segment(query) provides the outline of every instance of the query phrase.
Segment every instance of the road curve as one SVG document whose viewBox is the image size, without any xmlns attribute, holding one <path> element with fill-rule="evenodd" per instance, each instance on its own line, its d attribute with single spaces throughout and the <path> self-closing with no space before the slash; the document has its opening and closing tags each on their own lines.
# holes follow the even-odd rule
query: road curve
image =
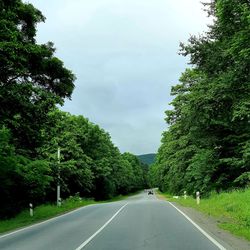
<svg viewBox="0 0 250 250">
<path fill-rule="evenodd" d="M 112 203 L 99 204 L 87 206 L 65 215 L 53 219 L 43 223 L 13 233 L 0 236 L 0 250 L 78 250 L 82 249 L 87 250 L 168 250 L 211 250 L 224 249 L 220 243 L 213 242 L 198 229 L 185 217 L 169 203 L 165 201 L 159 200 L 153 195 L 149 195 L 146 193 L 142 193 L 126 200 Z"/>
</svg>

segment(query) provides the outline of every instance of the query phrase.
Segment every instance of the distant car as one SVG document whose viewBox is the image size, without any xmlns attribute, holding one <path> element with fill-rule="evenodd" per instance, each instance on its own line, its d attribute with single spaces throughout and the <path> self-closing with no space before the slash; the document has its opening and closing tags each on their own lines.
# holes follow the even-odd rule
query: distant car
<svg viewBox="0 0 250 250">
<path fill-rule="evenodd" d="M 151 190 L 149 190 L 148 193 L 149 196 L 150 194 L 153 195 L 153 191 Z"/>
</svg>

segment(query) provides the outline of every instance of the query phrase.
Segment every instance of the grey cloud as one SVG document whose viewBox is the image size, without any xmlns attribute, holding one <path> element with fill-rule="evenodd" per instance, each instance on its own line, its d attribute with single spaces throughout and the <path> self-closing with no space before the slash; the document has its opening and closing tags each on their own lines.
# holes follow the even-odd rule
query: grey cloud
<svg viewBox="0 0 250 250">
<path fill-rule="evenodd" d="M 72 101 L 66 101 L 63 110 L 76 114 L 81 114 L 98 124 L 110 133 L 113 141 L 123 151 L 130 151 L 137 154 L 156 152 L 160 142 L 161 134 L 167 127 L 164 118 L 164 111 L 169 108 L 168 104 L 172 98 L 170 94 L 171 85 L 178 83 L 178 79 L 185 68 L 187 59 L 177 55 L 180 41 L 186 41 L 190 33 L 198 33 L 205 29 L 205 23 L 209 21 L 201 10 L 202 7 L 199 0 L 159 0 L 155 1 L 149 0 L 128 0 L 124 1 L 110 0 L 76 0 L 72 1 L 66 0 L 43 1 L 29 0 L 41 10 L 47 18 L 46 24 L 38 25 L 38 35 L 37 39 L 41 44 L 50 40 L 54 42 L 57 48 L 57 56 L 63 60 L 66 66 L 73 70 L 77 77 L 76 87 L 72 97 Z"/>
</svg>

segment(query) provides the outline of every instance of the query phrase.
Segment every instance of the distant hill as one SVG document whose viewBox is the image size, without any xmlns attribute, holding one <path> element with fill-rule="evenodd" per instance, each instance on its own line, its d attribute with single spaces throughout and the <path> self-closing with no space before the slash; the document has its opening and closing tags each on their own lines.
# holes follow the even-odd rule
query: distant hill
<svg viewBox="0 0 250 250">
<path fill-rule="evenodd" d="M 146 164 L 148 165 L 152 165 L 150 164 L 154 163 L 156 155 L 157 154 L 151 153 L 153 154 L 149 154 L 139 155 L 137 156 L 141 162 Z"/>
</svg>

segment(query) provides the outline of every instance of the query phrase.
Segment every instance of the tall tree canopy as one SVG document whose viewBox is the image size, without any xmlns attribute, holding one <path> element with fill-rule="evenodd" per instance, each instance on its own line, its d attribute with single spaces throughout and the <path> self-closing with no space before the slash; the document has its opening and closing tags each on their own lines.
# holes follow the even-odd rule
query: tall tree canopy
<svg viewBox="0 0 250 250">
<path fill-rule="evenodd" d="M 20 0 L 0 0 L 0 118 L 1 116 L 0 124 L 5 124 L 15 136 L 15 143 L 18 149 L 25 147 L 34 148 L 40 143 L 39 131 L 43 123 L 47 118 L 48 111 L 56 104 L 63 104 L 64 98 L 70 98 L 74 87 L 74 76 L 71 71 L 67 69 L 63 66 L 63 62 L 54 56 L 55 49 L 52 42 L 45 44 L 38 45 L 35 40 L 37 23 L 44 21 L 45 19 L 41 12 L 28 3 L 24 3 Z"/>
<path fill-rule="evenodd" d="M 152 168 L 150 173 L 152 182 L 159 185 L 163 190 L 167 190 L 173 193 L 179 193 L 186 190 L 192 193 L 199 190 L 204 194 L 211 190 L 218 190 L 248 185 L 250 180 L 249 148 L 250 144 L 250 23 L 250 0 L 217 0 L 205 5 L 208 7 L 208 13 L 214 17 L 214 23 L 209 28 L 208 32 L 198 37 L 192 36 L 187 44 L 181 44 L 181 54 L 191 57 L 189 62 L 193 65 L 192 69 L 188 69 L 183 73 L 179 84 L 173 87 L 171 93 L 175 98 L 172 103 L 173 109 L 166 112 L 166 120 L 171 127 L 163 134 L 162 144 L 158 152 L 157 162 Z"/>
<path fill-rule="evenodd" d="M 0 218 L 6 218 L 14 215 L 30 203 L 36 205 L 48 202 L 55 202 L 57 182 L 60 182 L 62 188 L 61 197 L 66 198 L 77 193 L 83 196 L 92 197 L 96 199 L 107 199 L 119 194 L 126 194 L 144 187 L 146 177 L 142 171 L 142 166 L 135 156 L 128 153 L 123 154 L 114 146 L 108 133 L 82 116 L 75 116 L 61 111 L 55 106 L 63 105 L 65 98 L 70 98 L 73 90 L 75 77 L 71 71 L 64 67 L 63 62 L 54 56 L 55 49 L 53 43 L 37 44 L 35 39 L 37 23 L 46 20 L 41 12 L 28 3 L 24 3 L 20 0 L 0 0 L 0 193 L 1 199 Z M 61 147 L 61 162 L 59 167 L 57 159 L 57 147 Z M 59 170 L 61 179 L 58 178 Z"/>
</svg>

